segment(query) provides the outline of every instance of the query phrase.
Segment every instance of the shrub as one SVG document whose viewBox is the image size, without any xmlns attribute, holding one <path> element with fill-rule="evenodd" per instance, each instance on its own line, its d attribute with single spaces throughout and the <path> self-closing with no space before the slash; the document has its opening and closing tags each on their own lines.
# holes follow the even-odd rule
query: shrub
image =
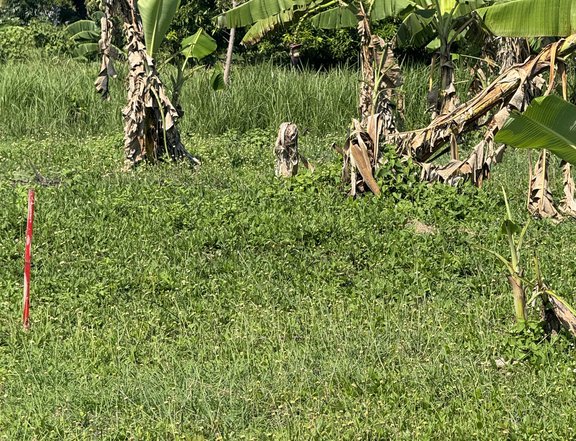
<svg viewBox="0 0 576 441">
<path fill-rule="evenodd" d="M 45 54 L 50 56 L 69 53 L 71 46 L 67 36 L 63 28 L 52 25 L 50 23 L 38 21 L 33 21 L 28 26 L 7 25 L 0 28 L 0 61 L 15 60 L 22 60 L 30 58 L 34 53 L 39 50 Z"/>
</svg>

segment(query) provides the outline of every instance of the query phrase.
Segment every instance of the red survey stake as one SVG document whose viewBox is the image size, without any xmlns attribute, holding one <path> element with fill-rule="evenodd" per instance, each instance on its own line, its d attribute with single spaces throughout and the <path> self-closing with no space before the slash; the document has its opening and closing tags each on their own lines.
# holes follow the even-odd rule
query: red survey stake
<svg viewBox="0 0 576 441">
<path fill-rule="evenodd" d="M 31 269 L 31 249 L 33 230 L 34 206 L 34 200 L 35 194 L 33 189 L 29 189 L 28 194 L 28 210 L 27 217 L 26 240 L 25 245 L 24 268 L 24 283 L 23 306 L 23 326 L 26 331 L 30 328 L 29 312 L 30 306 L 30 291 Z"/>
</svg>

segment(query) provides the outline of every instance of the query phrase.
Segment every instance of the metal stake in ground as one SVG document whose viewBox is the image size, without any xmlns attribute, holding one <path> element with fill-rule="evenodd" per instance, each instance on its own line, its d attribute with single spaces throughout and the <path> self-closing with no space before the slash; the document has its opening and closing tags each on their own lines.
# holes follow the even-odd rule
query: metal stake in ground
<svg viewBox="0 0 576 441">
<path fill-rule="evenodd" d="M 34 198 L 35 194 L 33 189 L 29 189 L 28 194 L 28 207 L 27 222 L 24 265 L 24 284 L 23 307 L 23 326 L 26 331 L 30 328 L 29 314 L 30 302 L 30 291 L 31 269 L 31 247 L 33 231 L 34 205 Z"/>
</svg>

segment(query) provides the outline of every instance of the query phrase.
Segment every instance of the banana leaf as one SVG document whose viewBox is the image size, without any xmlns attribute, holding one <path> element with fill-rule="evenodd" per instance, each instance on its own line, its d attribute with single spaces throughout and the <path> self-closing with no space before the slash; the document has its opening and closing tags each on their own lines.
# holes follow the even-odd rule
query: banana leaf
<svg viewBox="0 0 576 441">
<path fill-rule="evenodd" d="M 73 51 L 75 56 L 79 58 L 85 59 L 89 59 L 94 57 L 98 55 L 100 51 L 99 44 L 92 42 L 87 42 L 85 43 L 81 43 L 76 46 Z"/>
<path fill-rule="evenodd" d="M 576 1 L 572 0 L 510 0 L 512 1 L 497 3 L 488 7 L 478 9 L 478 13 L 492 33 L 496 35 L 510 37 L 567 36 L 576 32 Z"/>
<path fill-rule="evenodd" d="M 311 20 L 313 25 L 319 28 L 328 29 L 355 28 L 358 24 L 357 9 L 350 5 L 346 7 L 338 7 L 327 10 L 315 15 Z"/>
<path fill-rule="evenodd" d="M 371 7 L 370 12 L 370 17 L 371 21 L 378 21 L 390 17 L 395 17 L 399 15 L 413 5 L 412 1 L 408 0 L 374 0 Z"/>
<path fill-rule="evenodd" d="M 79 20 L 72 23 L 66 27 L 66 31 L 69 35 L 73 37 L 73 38 L 79 34 L 86 32 L 95 32 L 99 33 L 100 29 L 94 21 L 88 20 Z"/>
<path fill-rule="evenodd" d="M 258 21 L 250 27 L 242 39 L 241 43 L 245 45 L 250 45 L 258 43 L 264 36 L 264 35 L 285 23 L 292 21 L 294 14 L 293 10 L 289 10 Z"/>
<path fill-rule="evenodd" d="M 513 112 L 509 119 L 495 137 L 495 141 L 503 143 L 519 148 L 542 149 L 548 149 L 562 159 L 572 164 L 576 164 L 576 106 L 567 102 L 556 96 L 551 96 L 535 98 L 524 113 Z"/>
<path fill-rule="evenodd" d="M 421 10 L 416 10 L 407 16 L 398 28 L 397 37 L 400 46 L 424 47 L 436 37 L 436 33 L 432 24 L 432 23 L 436 16 L 435 11 L 431 9 L 425 9 Z"/>
<path fill-rule="evenodd" d="M 98 41 L 100 37 L 100 32 L 99 30 L 97 31 L 83 31 L 73 35 L 71 38 L 74 40 Z"/>
<path fill-rule="evenodd" d="M 180 0 L 138 0 L 137 5 L 142 19 L 146 48 L 148 55 L 153 57 L 157 49 L 164 38 L 172 20 L 180 4 Z"/>
<path fill-rule="evenodd" d="M 210 84 L 211 88 L 215 91 L 223 90 L 227 87 L 226 86 L 223 73 L 221 69 L 216 68 L 213 71 L 210 78 Z"/>
<path fill-rule="evenodd" d="M 188 58 L 195 58 L 196 60 L 200 60 L 214 52 L 217 48 L 217 43 L 212 37 L 201 28 L 195 33 L 195 34 L 184 39 L 181 44 L 181 53 Z"/>
<path fill-rule="evenodd" d="M 287 11 L 297 7 L 301 7 L 306 6 L 311 3 L 311 0 L 251 0 L 227 11 L 217 18 L 218 26 L 230 28 L 241 27 L 251 25 L 259 21 Z"/>
</svg>

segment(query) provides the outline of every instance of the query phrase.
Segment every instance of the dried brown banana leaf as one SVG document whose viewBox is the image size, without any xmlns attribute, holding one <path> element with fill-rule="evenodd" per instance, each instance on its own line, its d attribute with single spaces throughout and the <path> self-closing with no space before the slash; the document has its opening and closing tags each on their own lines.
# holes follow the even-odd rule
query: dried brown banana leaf
<svg viewBox="0 0 576 441">
<path fill-rule="evenodd" d="M 552 194 L 549 187 L 548 174 L 548 154 L 547 150 L 541 150 L 538 161 L 535 165 L 533 174 L 529 186 L 529 190 L 528 209 L 530 213 L 539 218 L 551 218 L 556 219 L 560 218 L 560 214 L 555 208 Z"/>
</svg>

